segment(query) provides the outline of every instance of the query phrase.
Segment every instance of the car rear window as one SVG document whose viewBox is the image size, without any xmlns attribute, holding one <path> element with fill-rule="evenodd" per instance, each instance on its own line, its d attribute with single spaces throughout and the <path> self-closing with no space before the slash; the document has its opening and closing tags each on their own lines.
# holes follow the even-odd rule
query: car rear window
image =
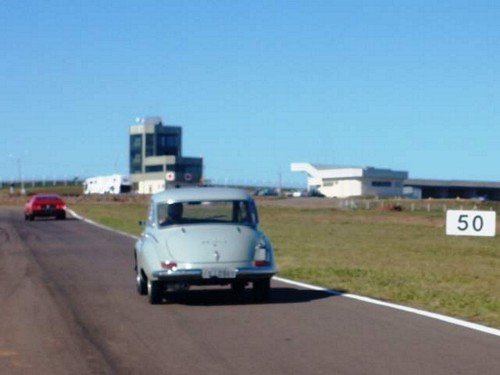
<svg viewBox="0 0 500 375">
<path fill-rule="evenodd" d="M 35 199 L 35 201 L 39 202 L 40 201 L 53 201 L 60 202 L 62 199 L 60 197 L 52 195 L 47 195 L 45 196 L 37 196 Z"/>
<path fill-rule="evenodd" d="M 191 201 L 193 202 L 162 203 L 158 204 L 157 211 L 158 222 L 160 226 L 165 226 L 179 224 L 185 225 L 194 224 L 203 224 L 218 223 L 255 225 L 257 222 L 257 217 L 254 205 L 247 201 L 243 200 L 231 200 L 227 201 L 211 201 L 205 202 Z"/>
</svg>

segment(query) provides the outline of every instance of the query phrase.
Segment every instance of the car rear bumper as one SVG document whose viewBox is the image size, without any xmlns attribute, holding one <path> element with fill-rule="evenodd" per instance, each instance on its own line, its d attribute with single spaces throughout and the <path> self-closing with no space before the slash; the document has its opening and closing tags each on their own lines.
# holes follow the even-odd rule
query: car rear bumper
<svg viewBox="0 0 500 375">
<path fill-rule="evenodd" d="M 230 283 L 234 281 L 249 281 L 266 278 L 271 278 L 276 272 L 275 267 L 244 267 L 240 268 L 235 268 L 235 277 L 203 277 L 203 269 L 187 269 L 165 270 L 159 270 L 152 273 L 153 278 L 160 281 L 169 282 L 184 282 L 192 284 L 219 284 Z"/>
<path fill-rule="evenodd" d="M 36 217 L 58 217 L 66 215 L 66 211 L 62 209 L 44 209 L 42 210 L 34 210 L 31 214 Z"/>
</svg>

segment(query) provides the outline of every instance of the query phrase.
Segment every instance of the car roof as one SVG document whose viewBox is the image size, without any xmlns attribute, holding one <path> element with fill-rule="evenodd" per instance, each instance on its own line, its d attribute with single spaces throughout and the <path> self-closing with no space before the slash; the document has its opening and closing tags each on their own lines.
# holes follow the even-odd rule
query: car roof
<svg viewBox="0 0 500 375">
<path fill-rule="evenodd" d="M 152 195 L 151 201 L 156 203 L 163 202 L 173 203 L 176 202 L 203 201 L 239 200 L 252 200 L 253 198 L 245 191 L 241 189 L 216 187 L 182 187 L 180 188 L 169 189 Z"/>
</svg>

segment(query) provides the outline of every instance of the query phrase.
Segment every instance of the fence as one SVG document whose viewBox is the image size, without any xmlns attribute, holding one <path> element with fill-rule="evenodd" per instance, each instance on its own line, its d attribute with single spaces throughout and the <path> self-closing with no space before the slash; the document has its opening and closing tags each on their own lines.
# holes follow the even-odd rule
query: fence
<svg viewBox="0 0 500 375">
<path fill-rule="evenodd" d="M 338 207 L 346 209 L 359 209 L 370 210 L 375 209 L 389 211 L 407 211 L 414 212 L 418 211 L 433 212 L 445 212 L 450 209 L 463 210 L 475 210 L 500 211 L 500 202 L 486 201 L 466 200 L 462 199 L 452 200 L 428 199 L 424 200 L 388 199 L 360 199 L 346 199 L 338 200 Z"/>
</svg>

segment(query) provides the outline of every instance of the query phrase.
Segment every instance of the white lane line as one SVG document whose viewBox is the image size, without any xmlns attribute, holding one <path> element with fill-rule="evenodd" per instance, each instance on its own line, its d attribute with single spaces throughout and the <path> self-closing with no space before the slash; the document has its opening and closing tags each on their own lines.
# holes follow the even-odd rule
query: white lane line
<svg viewBox="0 0 500 375">
<path fill-rule="evenodd" d="M 79 220 L 83 221 L 92 225 L 100 228 L 106 230 L 122 235 L 126 236 L 133 239 L 138 239 L 138 236 L 133 235 L 126 232 L 111 228 L 81 216 L 74 211 L 70 209 L 67 208 L 66 211 L 70 213 L 71 215 Z"/>
<path fill-rule="evenodd" d="M 500 337 L 500 330 L 493 328 L 451 317 L 414 308 L 378 300 L 371 298 L 348 293 L 344 293 L 340 291 L 326 288 L 292 280 L 276 276 L 272 278 L 279 282 L 307 289 L 325 292 L 332 295 L 339 296 L 389 308 L 414 314 L 438 320 L 463 327 L 493 335 Z M 67 209 L 72 215 L 78 219 L 100 228 L 120 234 L 134 239 L 138 239 L 138 237 L 125 232 L 114 229 L 95 222 L 89 219 L 82 217 L 72 210 Z"/>
<path fill-rule="evenodd" d="M 320 291 L 333 295 L 352 299 L 360 301 L 406 312 L 442 321 L 478 331 L 498 336 L 500 336 L 500 330 L 493 328 L 447 316 L 397 304 L 386 302 L 371 298 L 348 293 L 344 293 L 340 291 L 321 287 L 305 283 L 295 281 L 275 276 L 273 279 L 280 282 L 308 289 Z"/>
</svg>

